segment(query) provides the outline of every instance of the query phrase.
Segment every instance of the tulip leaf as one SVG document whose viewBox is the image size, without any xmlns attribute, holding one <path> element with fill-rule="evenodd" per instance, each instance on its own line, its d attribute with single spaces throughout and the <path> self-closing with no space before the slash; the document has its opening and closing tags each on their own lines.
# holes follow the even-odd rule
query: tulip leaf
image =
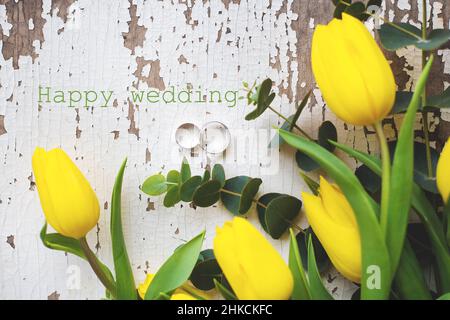
<svg viewBox="0 0 450 320">
<path fill-rule="evenodd" d="M 283 139 L 279 136 L 278 131 L 271 140 L 268 146 L 268 148 L 277 148 L 284 144 L 284 143 Z M 288 131 L 290 127 L 294 117 L 294 115 L 292 115 L 287 118 L 288 121 L 286 121 L 282 124 L 281 128 Z"/>
<path fill-rule="evenodd" d="M 145 300 L 153 300 L 157 298 L 160 293 L 164 293 L 169 294 L 188 280 L 197 262 L 201 249 L 206 231 L 204 231 L 178 248 L 164 263 L 159 269 L 155 275 L 145 295 Z"/>
<path fill-rule="evenodd" d="M 212 179 L 215 180 L 219 181 L 221 183 L 221 187 L 223 187 L 225 183 L 225 174 L 223 166 L 219 164 L 215 164 L 212 171 Z"/>
<path fill-rule="evenodd" d="M 390 180 L 390 196 L 388 199 L 388 212 L 387 216 L 382 216 L 380 221 L 381 227 L 385 236 L 387 246 L 389 250 L 391 263 L 392 272 L 395 273 L 398 265 L 403 247 L 408 221 L 414 179 L 413 175 L 414 165 L 414 125 L 421 98 L 424 91 L 434 58 L 431 56 L 422 73 L 418 81 L 414 94 L 400 130 L 398 141 L 396 147 L 392 165 L 392 172 Z"/>
<path fill-rule="evenodd" d="M 267 230 L 271 237 L 278 240 L 291 225 L 293 220 L 299 215 L 302 206 L 302 202 L 298 199 L 289 195 L 281 195 L 270 201 L 265 211 L 265 223 Z"/>
<path fill-rule="evenodd" d="M 443 288 L 448 288 L 445 290 L 450 291 L 450 273 L 447 271 L 450 270 L 450 254 L 447 246 L 442 224 L 421 188 L 417 184 L 413 184 L 413 188 L 412 205 L 419 216 L 426 229 L 430 239 L 437 262 L 437 266 L 439 274 L 440 282 Z M 366 165 L 375 173 L 379 176 L 381 176 L 381 160 L 375 157 L 353 149 L 345 145 L 333 142 L 332 142 L 335 146 Z"/>
<path fill-rule="evenodd" d="M 239 210 L 241 197 L 240 196 L 243 190 L 246 185 L 252 178 L 245 176 L 238 176 L 226 180 L 226 181 L 220 196 L 223 203 L 225 207 L 228 211 L 234 215 L 240 215 Z"/>
<path fill-rule="evenodd" d="M 330 266 L 330 260 L 325 250 L 317 237 L 313 231 L 311 227 L 309 227 L 296 235 L 296 238 L 298 245 L 303 264 L 303 268 L 308 272 L 308 251 L 307 247 L 308 239 L 311 237 L 313 245 L 315 252 L 316 263 L 319 273 L 322 274 L 328 270 Z"/>
<path fill-rule="evenodd" d="M 290 229 L 290 240 L 289 263 L 289 267 L 293 276 L 294 280 L 294 287 L 291 299 L 294 300 L 310 300 L 311 296 L 309 290 L 309 285 L 303 267 L 303 265 L 296 239 L 292 229 Z"/>
<path fill-rule="evenodd" d="M 195 287 L 201 290 L 207 291 L 213 289 L 215 286 L 214 281 L 216 278 L 219 282 L 224 276 L 220 267 L 213 254 L 212 256 L 197 262 L 197 263 L 192 272 L 190 276 L 190 280 Z"/>
<path fill-rule="evenodd" d="M 262 196 L 258 199 L 257 206 L 257 210 L 258 216 L 260 223 L 264 230 L 268 233 L 265 216 L 266 212 L 267 205 L 274 199 L 282 195 L 279 193 L 267 193 Z"/>
<path fill-rule="evenodd" d="M 117 175 L 112 194 L 111 207 L 111 217 L 110 230 L 111 234 L 112 248 L 115 270 L 117 286 L 117 298 L 121 300 L 137 300 L 137 293 L 131 265 L 128 256 L 125 242 L 122 228 L 121 205 L 121 196 L 123 177 L 127 160 L 125 159 Z"/>
<path fill-rule="evenodd" d="M 431 300 L 432 298 L 425 281 L 423 271 L 420 267 L 420 265 L 408 240 L 405 240 L 404 247 L 398 267 L 398 271 L 395 276 L 394 285 L 396 289 L 396 293 L 404 300 Z"/>
<path fill-rule="evenodd" d="M 45 247 L 54 250 L 66 252 L 77 256 L 86 261 L 88 261 L 82 249 L 78 240 L 68 237 L 62 235 L 58 233 L 47 233 L 47 224 L 46 222 L 41 230 L 40 235 L 41 240 Z M 99 260 L 97 259 L 98 264 L 104 273 L 111 283 L 115 283 L 114 277 L 110 269 Z"/>
<path fill-rule="evenodd" d="M 315 181 L 309 177 L 304 173 L 303 172 L 299 172 L 300 175 L 312 193 L 317 196 L 319 192 L 320 184 Z"/>
<path fill-rule="evenodd" d="M 310 236 L 308 240 L 308 276 L 310 287 L 310 292 L 312 300 L 333 300 L 333 298 L 329 292 L 328 292 L 323 283 L 319 272 L 317 267 L 316 262 L 315 254 L 311 236 Z"/>
<path fill-rule="evenodd" d="M 145 180 L 142 186 L 142 191 L 147 194 L 151 196 L 157 196 L 162 194 L 166 192 L 167 190 L 166 178 L 161 174 L 157 174 L 150 177 Z"/>
<path fill-rule="evenodd" d="M 221 183 L 215 180 L 210 180 L 197 188 L 194 193 L 193 198 L 193 202 L 196 206 L 201 207 L 208 207 L 216 203 L 220 199 L 220 195 Z"/>
<path fill-rule="evenodd" d="M 202 177 L 200 176 L 193 176 L 184 182 L 180 187 L 180 199 L 185 202 L 191 202 L 193 198 L 193 195 L 195 191 L 202 183 Z"/>
<path fill-rule="evenodd" d="M 190 166 L 186 158 L 183 158 L 183 159 L 180 172 L 180 182 L 183 183 L 187 181 L 191 176 L 191 171 Z"/>
<path fill-rule="evenodd" d="M 422 31 L 418 28 L 408 23 L 395 23 L 395 27 L 390 23 L 384 23 L 379 30 L 379 34 L 381 43 L 384 48 L 391 51 L 395 51 L 401 48 L 413 45 L 422 50 L 427 51 L 431 51 L 439 48 L 450 40 L 450 31 L 443 29 L 436 29 L 430 32 L 427 37 L 427 41 L 422 39 Z M 406 32 L 399 29 L 401 29 L 408 31 Z"/>
<path fill-rule="evenodd" d="M 254 198 L 258 192 L 259 190 L 260 185 L 262 184 L 262 180 L 258 178 L 252 178 L 244 187 L 242 190 L 242 194 L 241 194 L 238 212 L 242 215 L 247 213 L 250 209 L 253 203 Z"/>
<path fill-rule="evenodd" d="M 238 300 L 234 293 L 233 293 L 218 281 L 215 278 L 213 281 L 215 285 L 215 287 L 221 294 L 226 300 Z"/>
<path fill-rule="evenodd" d="M 362 299 L 388 299 L 390 284 L 392 280 L 390 270 L 389 256 L 377 217 L 377 212 L 374 206 L 373 199 L 368 195 L 355 175 L 347 165 L 333 154 L 319 145 L 304 138 L 282 130 L 280 130 L 280 135 L 289 144 L 305 153 L 319 163 L 324 170 L 330 175 L 339 186 L 347 198 L 353 209 L 357 220 L 361 236 L 362 256 Z M 378 266 L 380 285 L 374 288 L 369 288 L 367 280 L 373 274 L 368 271 L 373 270 L 370 266 Z"/>
<path fill-rule="evenodd" d="M 446 293 L 442 295 L 438 298 L 436 299 L 439 300 L 450 300 L 450 292 L 448 293 Z"/>
<path fill-rule="evenodd" d="M 427 161 L 426 148 L 425 144 L 416 142 L 414 144 L 414 181 L 421 187 L 425 190 L 434 194 L 438 194 L 438 192 L 435 175 L 437 164 L 439 158 L 439 154 L 434 148 L 430 147 L 432 169 L 433 177 L 428 177 L 428 166 Z"/>
<path fill-rule="evenodd" d="M 164 198 L 163 202 L 164 206 L 168 208 L 173 207 L 178 203 L 181 201 L 180 194 L 180 189 L 178 185 L 173 185 L 169 187 L 167 192 Z"/>
</svg>

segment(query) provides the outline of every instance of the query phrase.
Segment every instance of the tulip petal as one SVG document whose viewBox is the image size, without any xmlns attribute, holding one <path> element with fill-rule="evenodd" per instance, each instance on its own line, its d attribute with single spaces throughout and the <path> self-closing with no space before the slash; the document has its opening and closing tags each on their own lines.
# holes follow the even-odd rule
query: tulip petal
<svg viewBox="0 0 450 320">
<path fill-rule="evenodd" d="M 450 137 L 446 143 L 443 149 L 441 154 L 437 165 L 436 176 L 438 189 L 445 203 L 449 200 L 450 194 Z"/>
</svg>

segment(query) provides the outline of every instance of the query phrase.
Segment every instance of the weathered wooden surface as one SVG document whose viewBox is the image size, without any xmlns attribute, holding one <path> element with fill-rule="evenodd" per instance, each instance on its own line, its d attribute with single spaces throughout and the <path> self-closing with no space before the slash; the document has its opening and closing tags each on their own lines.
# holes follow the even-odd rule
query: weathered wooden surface
<svg viewBox="0 0 450 320">
<path fill-rule="evenodd" d="M 181 123 L 190 121 L 200 125 L 211 120 L 220 120 L 228 126 L 234 139 L 225 165 L 228 175 L 246 174 L 263 177 L 262 191 L 283 192 L 298 196 L 305 186 L 301 183 L 290 150 L 282 149 L 276 171 L 266 170 L 253 155 L 267 144 L 263 138 L 238 152 L 233 152 L 237 138 L 281 123 L 277 116 L 269 114 L 254 122 L 246 122 L 243 100 L 234 109 L 222 104 L 135 105 L 128 98 L 129 91 L 138 89 L 194 86 L 225 91 L 239 89 L 242 81 L 270 77 L 275 81 L 281 97 L 276 100 L 285 115 L 293 111 L 295 102 L 313 87 L 309 55 L 311 35 L 316 24 L 328 22 L 332 14 L 331 0 L 284 0 L 221 0 L 206 1 L 108 0 L 0 0 L 0 162 L 0 298 L 17 299 L 92 299 L 102 297 L 103 291 L 87 264 L 74 257 L 44 249 L 37 235 L 44 221 L 31 170 L 31 155 L 36 146 L 64 148 L 86 174 L 98 195 L 102 209 L 99 226 L 89 234 L 89 240 L 101 259 L 112 265 L 109 241 L 109 201 L 115 174 L 124 158 L 128 157 L 123 196 L 123 220 L 129 252 L 139 282 L 148 270 L 154 272 L 179 244 L 207 228 L 206 247 L 211 247 L 215 227 L 231 217 L 223 208 L 193 209 L 185 205 L 170 210 L 163 207 L 161 198 L 147 197 L 138 190 L 147 175 L 179 166 L 180 153 L 173 139 L 174 130 Z M 331 119 L 338 127 L 340 141 L 371 152 L 378 152 L 372 131 L 345 125 L 326 109 L 316 88 L 309 108 L 301 118 L 301 125 L 312 135 L 322 120 Z M 38 103 L 38 85 L 67 89 L 115 90 L 115 99 L 109 108 L 69 108 L 64 106 Z M 420 68 L 420 51 L 403 49 L 398 55 L 389 54 L 401 89 L 411 89 Z M 385 16 L 396 21 L 421 22 L 418 1 L 387 0 Z M 439 50 L 430 92 L 441 92 L 450 82 L 450 54 L 448 49 Z M 449 27 L 450 11 L 446 0 L 432 0 L 430 23 L 436 27 Z M 336 298 L 348 298 L 354 286 L 331 273 L 326 276 L 328 285 Z M 444 121 L 431 118 L 432 138 L 439 148 L 450 130 L 449 115 L 443 115 Z M 190 159 L 196 172 L 209 163 L 222 160 L 199 153 Z M 289 243 L 284 239 L 272 242 L 286 256 Z M 400 117 L 386 123 L 392 136 L 399 123 Z M 299 224 L 306 225 L 303 217 Z"/>
</svg>

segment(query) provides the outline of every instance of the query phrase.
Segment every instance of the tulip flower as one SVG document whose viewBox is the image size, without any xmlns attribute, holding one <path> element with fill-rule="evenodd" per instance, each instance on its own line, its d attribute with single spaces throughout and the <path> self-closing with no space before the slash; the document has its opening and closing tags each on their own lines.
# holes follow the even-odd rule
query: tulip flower
<svg viewBox="0 0 450 320">
<path fill-rule="evenodd" d="M 302 193 L 303 202 L 308 220 L 314 232 L 323 246 L 335 268 L 345 277 L 354 282 L 360 282 L 361 274 L 361 244 L 359 230 L 353 210 L 347 200 L 338 187 L 329 183 L 321 176 L 320 183 L 319 196 L 306 193 Z"/>
<path fill-rule="evenodd" d="M 202 298 L 203 299 L 208 300 L 209 296 L 197 289 L 193 287 L 187 283 L 184 283 L 181 287 L 176 289 L 171 296 L 171 300 L 198 300 L 194 295 Z M 148 273 L 145 281 L 138 286 L 138 292 L 141 299 L 144 299 L 147 291 L 155 275 L 150 273 Z"/>
<path fill-rule="evenodd" d="M 436 177 L 438 189 L 445 203 L 449 200 L 450 194 L 450 138 L 449 138 L 441 153 L 437 166 Z"/>
<path fill-rule="evenodd" d="M 329 108 L 340 118 L 348 123 L 356 125 L 372 125 L 378 122 L 388 115 L 394 105 L 396 92 L 396 86 L 393 73 L 388 62 L 372 36 L 362 22 L 344 12 L 342 20 L 334 19 L 327 25 L 318 25 L 314 33 L 312 43 L 312 68 L 316 81 Z"/>
<path fill-rule="evenodd" d="M 246 220 L 242 218 L 237 217 L 230 221 L 226 222 L 222 228 L 217 228 L 216 235 L 213 246 L 215 256 L 225 276 L 238 298 L 242 300 L 281 300 L 290 298 L 293 288 L 293 277 L 287 265 L 280 255 L 257 229 Z"/>
<path fill-rule="evenodd" d="M 32 165 L 41 205 L 47 221 L 56 231 L 65 236 L 77 239 L 84 238 L 87 233 L 97 224 L 99 217 L 99 204 L 96 195 L 87 180 L 65 152 L 60 149 L 54 149 L 48 152 L 41 148 L 37 148 L 34 153 L 32 159 Z"/>
</svg>

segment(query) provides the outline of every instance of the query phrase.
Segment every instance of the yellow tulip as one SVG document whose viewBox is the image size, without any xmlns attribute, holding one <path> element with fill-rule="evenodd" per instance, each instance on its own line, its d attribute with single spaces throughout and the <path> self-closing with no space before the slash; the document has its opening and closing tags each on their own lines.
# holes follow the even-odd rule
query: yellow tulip
<svg viewBox="0 0 450 320">
<path fill-rule="evenodd" d="M 389 64 L 372 36 L 361 21 L 344 13 L 342 20 L 334 19 L 327 25 L 318 25 L 314 33 L 312 43 L 312 68 L 316 81 L 329 108 L 340 118 L 346 122 L 356 125 L 372 125 L 378 122 L 388 115 L 392 108 L 395 101 L 396 87 L 394 76 Z"/>
<path fill-rule="evenodd" d="M 353 210 L 347 200 L 338 187 L 331 184 L 321 177 L 320 182 L 319 196 L 306 193 L 302 193 L 303 202 L 308 220 L 314 232 L 323 246 L 335 268 L 345 277 L 354 282 L 360 282 L 361 274 L 361 246 L 359 230 Z"/>
<path fill-rule="evenodd" d="M 171 300 L 199 300 L 192 295 L 200 297 L 206 300 L 210 298 L 208 295 L 193 287 L 186 283 L 181 286 L 181 287 L 176 289 L 171 296 Z M 144 299 L 147 291 L 155 275 L 148 273 L 145 281 L 138 286 L 138 292 L 141 299 Z"/>
<path fill-rule="evenodd" d="M 80 171 L 63 150 L 59 149 L 54 149 L 48 152 L 41 148 L 37 148 L 34 153 L 32 159 L 32 165 L 41 205 L 47 221 L 56 231 L 65 236 L 77 239 L 83 238 L 97 223 L 99 218 L 99 204 L 96 196 L 89 183 Z"/>
<path fill-rule="evenodd" d="M 222 228 L 217 228 L 216 235 L 214 242 L 214 254 L 225 276 L 239 299 L 244 300 L 281 300 L 290 298 L 293 288 L 293 277 L 288 267 L 283 259 L 280 255 L 260 232 L 246 220 L 242 218 L 237 217 L 230 221 L 226 222 Z"/>
<path fill-rule="evenodd" d="M 436 176 L 438 189 L 443 198 L 444 202 L 448 202 L 450 195 L 450 138 L 449 138 L 441 153 L 437 166 Z"/>
</svg>

